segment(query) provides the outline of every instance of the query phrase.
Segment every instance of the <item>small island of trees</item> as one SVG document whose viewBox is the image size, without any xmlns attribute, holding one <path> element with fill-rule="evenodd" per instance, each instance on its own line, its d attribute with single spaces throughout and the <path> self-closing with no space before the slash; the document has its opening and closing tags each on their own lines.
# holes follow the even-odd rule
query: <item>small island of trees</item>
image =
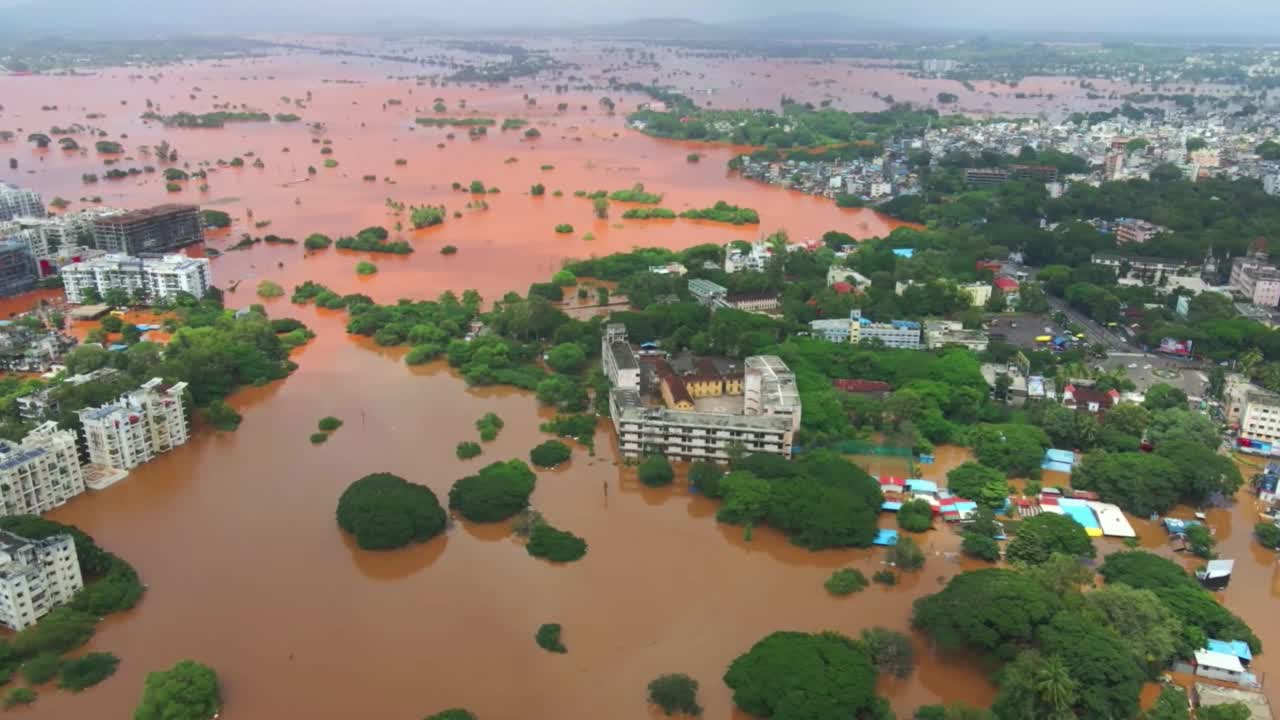
<svg viewBox="0 0 1280 720">
<path fill-rule="evenodd" d="M 572 452 L 569 446 L 557 440 L 548 440 L 533 448 L 530 452 L 530 459 L 533 465 L 542 468 L 551 468 L 566 462 L 571 456 Z"/>
<path fill-rule="evenodd" d="M 221 708 L 219 681 L 214 670 L 195 661 L 182 660 L 169 670 L 149 673 L 145 681 L 143 696 L 134 714 L 134 720 L 208 720 L 218 714 Z"/>
<path fill-rule="evenodd" d="M 510 518 L 528 506 L 528 500 L 536 482 L 536 476 L 526 463 L 518 459 L 502 462 L 496 462 L 484 467 L 476 474 L 462 478 L 455 482 L 449 493 L 449 507 L 467 519 L 476 522 L 497 522 Z"/>
<path fill-rule="evenodd" d="M 383 550 L 401 548 L 413 542 L 423 542 L 437 535 L 445 529 L 446 514 L 433 491 L 427 487 L 411 483 L 398 476 L 388 473 L 376 473 L 364 477 L 351 484 L 340 498 L 337 509 L 337 522 L 343 530 L 354 535 L 360 548 L 368 550 Z"/>
</svg>

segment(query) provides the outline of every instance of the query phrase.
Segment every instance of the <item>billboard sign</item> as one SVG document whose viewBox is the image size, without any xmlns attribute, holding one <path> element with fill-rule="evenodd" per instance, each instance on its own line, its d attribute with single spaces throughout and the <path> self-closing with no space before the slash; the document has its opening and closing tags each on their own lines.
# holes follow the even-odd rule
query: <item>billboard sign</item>
<svg viewBox="0 0 1280 720">
<path fill-rule="evenodd" d="M 1162 353 L 1186 357 L 1190 356 L 1192 351 L 1192 340 L 1181 341 L 1170 338 L 1163 338 L 1157 350 Z"/>
</svg>

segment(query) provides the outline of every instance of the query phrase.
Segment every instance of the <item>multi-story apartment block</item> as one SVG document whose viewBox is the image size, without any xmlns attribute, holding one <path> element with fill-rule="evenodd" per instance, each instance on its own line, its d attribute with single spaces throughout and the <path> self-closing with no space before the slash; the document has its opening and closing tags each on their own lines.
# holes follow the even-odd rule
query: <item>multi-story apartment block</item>
<svg viewBox="0 0 1280 720">
<path fill-rule="evenodd" d="M 626 339 L 627 335 L 625 325 L 618 323 L 608 323 L 602 340 L 602 355 L 605 372 L 612 386 L 636 389 L 640 388 L 640 367 L 635 353 Z"/>
<path fill-rule="evenodd" d="M 817 319 L 810 322 L 811 334 L 828 342 L 843 343 L 851 343 L 852 329 L 853 323 L 846 319 Z"/>
<path fill-rule="evenodd" d="M 1270 195 L 1280 195 L 1280 170 L 1273 170 L 1264 174 L 1262 179 L 1264 192 Z"/>
<path fill-rule="evenodd" d="M 1280 396 L 1257 389 L 1249 389 L 1242 394 L 1239 406 L 1239 422 L 1238 437 L 1274 444 L 1280 443 Z"/>
<path fill-rule="evenodd" d="M 34 288 L 37 278 L 37 272 L 35 263 L 26 244 L 15 240 L 0 240 L 0 297 L 6 297 L 27 292 Z"/>
<path fill-rule="evenodd" d="M 27 434 L 19 444 L 0 438 L 0 515 L 41 514 L 64 503 L 85 491 L 84 477 L 79 462 L 75 433 L 65 430 L 58 430 L 55 422 L 50 421 L 40 425 Z"/>
<path fill-rule="evenodd" d="M 744 372 L 744 413 L 749 416 L 781 417 L 790 420 L 793 433 L 800 428 L 801 408 L 798 386 L 794 375 L 778 356 L 751 356 L 746 358 Z"/>
<path fill-rule="evenodd" d="M 13 219 L 17 217 L 46 217 L 47 211 L 41 197 L 36 191 L 22 188 L 9 183 L 0 182 L 0 221 Z"/>
<path fill-rule="evenodd" d="M 1232 262 L 1230 280 L 1231 289 L 1257 306 L 1275 307 L 1280 303 L 1280 270 L 1269 264 L 1267 252 L 1260 248 L 1256 248 L 1245 256 L 1236 258 Z"/>
<path fill-rule="evenodd" d="M 168 387 L 163 386 L 160 378 L 153 378 L 134 391 L 124 395 L 115 403 L 80 411 L 90 463 L 123 470 L 129 470 L 185 443 L 189 438 L 183 399 L 186 382 L 180 382 Z"/>
<path fill-rule="evenodd" d="M 166 204 L 150 208 L 131 211 L 99 218 L 94 221 L 95 246 L 107 252 L 131 255 L 158 255 L 201 242 L 203 238 L 203 224 L 198 205 Z"/>
<path fill-rule="evenodd" d="M 55 274 L 61 265 L 101 253 L 92 248 L 94 223 L 98 218 L 121 214 L 120 210 L 105 208 L 90 208 L 57 216 L 42 218 L 24 217 L 0 224 L 0 235 L 8 233 L 8 237 L 26 243 L 39 268 L 41 277 Z"/>
<path fill-rule="evenodd" d="M 14 630 L 21 630 L 31 626 L 53 609 L 68 602 L 84 586 L 73 539 L 68 533 L 37 540 L 29 539 L 7 531 L 0 531 L 0 623 Z"/>
<path fill-rule="evenodd" d="M 74 263 L 63 268 L 62 275 L 67 301 L 74 304 L 84 303 L 86 291 L 93 288 L 101 298 L 110 289 L 124 289 L 132 295 L 141 290 L 152 301 L 171 297 L 183 291 L 199 298 L 212 286 L 210 261 L 206 258 L 192 258 L 179 254 L 146 259 L 114 254 L 87 261 Z"/>
<path fill-rule="evenodd" d="M 1188 263 L 1177 259 L 1143 256 L 1130 256 L 1106 253 L 1096 253 L 1091 256 L 1092 264 L 1113 269 L 1117 272 L 1127 264 L 1130 269 L 1131 273 L 1155 275 L 1159 273 L 1172 274 L 1187 267 Z"/>
</svg>

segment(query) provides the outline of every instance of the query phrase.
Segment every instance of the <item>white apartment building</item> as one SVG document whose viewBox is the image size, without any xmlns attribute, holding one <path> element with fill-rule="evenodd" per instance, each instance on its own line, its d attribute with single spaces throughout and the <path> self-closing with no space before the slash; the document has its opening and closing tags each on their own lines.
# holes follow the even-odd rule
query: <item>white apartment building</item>
<svg viewBox="0 0 1280 720">
<path fill-rule="evenodd" d="M 738 443 L 746 453 L 771 453 L 790 458 L 793 432 L 790 418 L 774 415 L 748 415 L 712 412 L 682 411 L 658 407 L 646 407 L 637 390 L 630 388 L 614 388 L 610 395 L 611 415 L 618 438 L 620 453 L 627 458 L 634 459 L 650 453 L 659 453 L 671 459 L 692 461 L 697 460 L 728 461 L 730 447 Z"/>
<path fill-rule="evenodd" d="M 749 251 L 743 251 L 730 245 L 726 249 L 724 267 L 724 272 L 733 273 L 745 271 L 763 271 L 772 255 L 772 248 L 762 240 L 752 243 Z"/>
<path fill-rule="evenodd" d="M 26 243 L 39 266 L 41 275 L 47 276 L 55 273 L 61 265 L 105 254 L 91 247 L 95 219 L 123 213 L 122 211 L 108 208 L 90 208 L 57 216 L 47 217 L 19 217 L 5 223 L 0 223 L 0 234 L 7 234 L 11 238 Z"/>
<path fill-rule="evenodd" d="M 1270 195 L 1280 195 L 1280 170 L 1267 172 L 1262 179 L 1264 192 Z"/>
<path fill-rule="evenodd" d="M 183 381 L 165 388 L 160 378 L 153 378 L 134 391 L 123 395 L 117 402 L 100 407 L 81 410 L 80 416 L 91 463 L 116 469 L 129 470 L 185 443 L 189 437 L 183 402 L 183 392 L 188 385 Z"/>
<path fill-rule="evenodd" d="M 640 385 L 640 369 L 637 357 L 627 341 L 626 326 L 620 323 L 608 323 L 602 340 L 602 356 L 605 373 L 613 387 L 638 389 Z"/>
<path fill-rule="evenodd" d="M 102 297 L 112 288 L 126 289 L 131 295 L 138 290 L 143 290 L 151 301 L 172 297 L 180 292 L 187 292 L 199 299 L 212 285 L 210 262 L 207 258 L 192 258 L 179 254 L 169 255 L 156 259 L 137 258 L 125 255 L 111 254 L 96 259 L 64 266 L 62 273 L 67 300 L 71 304 L 84 303 L 85 292 L 92 287 Z"/>
<path fill-rule="evenodd" d="M 53 609 L 68 602 L 84 586 L 73 539 L 67 533 L 38 540 L 31 540 L 7 531 L 0 531 L 0 623 L 14 630 L 22 630 L 32 625 Z"/>
<path fill-rule="evenodd" d="M 22 514 L 38 515 L 61 505 L 85 491 L 85 483 L 77 451 L 75 434 L 68 430 L 58 430 L 56 422 L 49 421 L 37 426 L 18 443 L 0 439 L 0 515 L 6 516 Z"/>
<path fill-rule="evenodd" d="M 45 217 L 47 213 L 44 203 L 39 193 L 33 190 L 25 189 L 9 183 L 0 182 L 0 220 L 8 220 L 18 217 Z"/>
<path fill-rule="evenodd" d="M 1267 252 L 1260 250 L 1253 250 L 1246 256 L 1233 259 L 1229 281 L 1232 291 L 1241 295 L 1257 306 L 1275 307 L 1280 303 L 1280 270 L 1269 264 Z"/>
<path fill-rule="evenodd" d="M 1228 421 L 1232 420 L 1232 415 L 1236 416 L 1239 426 L 1238 437 L 1274 444 L 1280 443 L 1280 396 L 1245 384 L 1228 392 L 1229 406 Z"/>
</svg>

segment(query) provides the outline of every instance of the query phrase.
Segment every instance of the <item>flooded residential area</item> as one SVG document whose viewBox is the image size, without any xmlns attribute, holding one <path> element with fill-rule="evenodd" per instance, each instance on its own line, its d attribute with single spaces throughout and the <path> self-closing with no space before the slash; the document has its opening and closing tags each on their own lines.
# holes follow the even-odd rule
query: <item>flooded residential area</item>
<svg viewBox="0 0 1280 720">
<path fill-rule="evenodd" d="M 731 160 L 778 147 L 660 137 L 631 115 L 663 104 L 647 86 L 666 88 L 714 111 L 778 107 L 780 97 L 847 114 L 889 114 L 884 96 L 930 110 L 924 134 L 958 116 L 1034 118 L 1050 126 L 1073 112 L 1105 112 L 1121 94 L 1161 90 L 1151 78 L 1027 76 L 1019 84 L 915 72 L 877 57 L 820 60 L 697 52 L 684 45 L 601 39 L 508 40 L 561 63 L 553 70 L 492 82 L 443 79 L 485 54 L 433 39 L 258 34 L 260 55 L 0 76 L 0 180 L 67 202 L 53 216 L 99 207 L 134 210 L 176 202 L 230 215 L 229 227 L 211 228 L 181 253 L 207 263 L 229 315 L 260 305 L 270 319 L 294 318 L 315 336 L 288 350 L 288 377 L 235 387 L 224 402 L 243 419 L 230 431 L 215 428 L 201 396 L 188 441 L 128 470 L 126 479 L 72 498 L 41 517 L 77 528 L 134 567 L 146 590 L 133 608 L 107 615 L 74 655 L 110 651 L 121 659 L 112 677 L 81 693 L 46 686 L 16 717 L 131 718 L 149 674 L 191 658 L 216 670 L 222 718 L 417 718 L 455 706 L 482 718 L 658 718 L 664 711 L 645 700 L 648 682 L 668 672 L 695 678 L 703 718 L 751 719 L 724 678 L 732 662 L 774 631 L 858 635 L 874 627 L 906 633 L 915 657 L 909 674 L 879 673 L 873 690 L 900 719 L 933 704 L 990 708 L 1000 692 L 993 675 L 1009 657 L 946 648 L 912 622 L 915 604 L 963 573 L 996 567 L 961 548 L 967 533 L 939 513 L 926 532 L 899 531 L 920 545 L 925 565 L 915 573 L 889 567 L 885 547 L 806 548 L 770 524 L 718 522 L 723 504 L 690 482 L 691 463 L 673 456 L 674 482 L 658 488 L 642 482 L 605 409 L 589 443 L 567 439 L 573 458 L 538 472 L 528 507 L 587 542 L 581 561 L 551 562 L 529 557 L 519 515 L 492 523 L 468 520 L 454 508 L 442 533 L 396 550 L 369 550 L 335 523 L 335 505 L 354 480 L 386 472 L 427 488 L 452 509 L 454 483 L 496 461 L 527 458 L 560 412 L 537 391 L 502 382 L 479 383 L 442 342 L 428 363 L 406 358 L 415 344 L 348 330 L 356 312 L 290 300 L 304 282 L 388 308 L 477 290 L 484 311 L 516 304 L 570 264 L 653 247 L 677 253 L 714 245 L 711 266 L 679 268 L 719 272 L 729 243 L 816 257 L 867 282 L 787 263 L 766 328 L 721 329 L 712 318 L 682 335 L 700 355 L 750 355 L 817 345 L 823 321 L 866 335 L 885 323 L 916 323 L 916 351 L 943 357 L 934 370 L 828 357 L 792 369 L 805 414 L 841 416 L 847 438 L 795 420 L 800 436 L 819 448 L 915 446 L 902 454 L 838 453 L 871 476 L 930 480 L 945 504 L 948 472 L 980 460 L 980 442 L 965 443 L 968 426 L 1042 425 L 1058 440 L 1031 400 L 998 399 L 1000 382 L 975 393 L 968 414 L 934 397 L 956 381 L 945 356 L 966 351 L 923 342 L 919 319 L 941 314 L 984 332 L 1003 311 L 1028 326 L 1090 327 L 1076 364 L 1055 358 L 1043 340 L 992 360 L 984 334 L 982 363 L 1110 383 L 1083 303 L 1028 310 L 1017 302 L 931 311 L 909 285 L 991 283 L 991 272 L 974 277 L 969 246 L 941 239 L 965 198 L 920 216 L 876 210 L 873 189 L 816 193 L 740 177 Z M 1212 530 L 1216 557 L 1235 560 L 1229 586 L 1211 596 L 1252 628 L 1263 648 L 1247 668 L 1270 703 L 1280 702 L 1280 625 L 1271 620 L 1280 598 L 1276 554 L 1254 535 L 1268 508 L 1253 485 L 1269 458 L 1232 453 L 1244 484 L 1191 505 L 1182 496 L 1156 513 L 1125 512 L 1136 538 L 1096 537 L 1083 565 L 1096 570 L 1111 553 L 1146 549 L 1194 572 L 1205 560 L 1173 549 L 1163 517 L 1198 520 Z M 587 366 L 600 366 L 600 326 L 615 321 L 655 329 L 633 345 L 674 334 L 627 297 L 636 280 L 579 274 L 558 309 L 590 331 Z M 1049 230 L 1017 228 L 1003 215 L 969 224 L 982 258 L 1000 249 L 998 277 L 1049 289 L 1065 257 L 1011 244 Z M 642 202 L 593 203 L 591 192 L 650 192 L 677 215 L 726 203 L 758 212 L 758 223 L 623 217 Z M 862 404 L 828 399 L 830 380 L 858 376 L 907 385 L 925 407 L 908 423 L 886 389 L 874 422 Z M 1004 517 L 1016 528 L 1018 497 L 1040 503 L 1039 488 L 1070 488 L 1074 476 L 1034 466 L 1032 473 L 1010 471 Z M 894 172 L 900 141 L 878 138 L 891 199 L 933 197 L 926 171 Z M 308 235 L 351 236 L 374 225 L 412 249 L 402 254 L 303 245 Z M 0 299 L 6 319 L 40 308 L 71 312 L 64 290 L 52 285 Z M 174 314 L 136 305 L 117 315 L 163 346 L 191 331 L 165 325 Z M 276 119 L 184 128 L 156 117 L 215 111 L 269 113 Z M 845 597 L 826 592 L 822 584 L 842 567 L 897 576 Z M 479 457 L 459 458 L 488 412 L 504 426 Z M 551 656 L 533 641 L 543 623 L 559 623 L 568 653 Z M 1229 452 L 1248 419 L 1212 428 L 1213 451 Z M 66 334 L 91 345 L 101 322 L 67 317 Z M 52 128 L 72 128 L 77 150 L 29 139 Z M 1206 78 L 1193 91 L 1226 102 L 1240 89 Z M 1159 671 L 1143 677 L 1141 709 L 1151 709 L 1162 688 Z M 1181 371 L 1194 380 L 1230 363 L 1219 353 Z M 1109 348 L 1112 358 L 1154 358 L 1137 339 Z M 1075 456 L 1119 451 L 1080 431 Z M 822 276 L 812 297 L 787 294 L 806 272 Z M 414 230 L 411 210 L 440 207 L 442 220 Z M 681 280 L 679 303 L 663 285 L 653 306 L 693 306 Z M 1205 391 L 1170 405 L 1218 408 Z M 1105 412 L 1080 406 L 1091 427 L 1111 428 Z M 466 339 L 499 332 L 503 320 L 486 318 Z M 783 453 L 793 464 L 814 453 L 798 440 Z M 317 419 L 331 417 L 342 426 L 316 439 Z M 1187 690 L 1202 678 L 1176 671 L 1168 678 Z M 119 141 L 123 153 L 96 152 L 95 140 Z M 878 512 L 879 529 L 900 528 L 892 512 Z M 858 245 L 885 259 L 860 267 Z M 936 264 L 907 266 L 906 248 Z M 553 359 L 544 353 L 527 361 L 543 373 Z M 111 330 L 102 345 L 130 353 Z M 868 354 L 905 347 L 874 341 Z M 932 417 L 954 429 L 931 436 Z"/>
</svg>

